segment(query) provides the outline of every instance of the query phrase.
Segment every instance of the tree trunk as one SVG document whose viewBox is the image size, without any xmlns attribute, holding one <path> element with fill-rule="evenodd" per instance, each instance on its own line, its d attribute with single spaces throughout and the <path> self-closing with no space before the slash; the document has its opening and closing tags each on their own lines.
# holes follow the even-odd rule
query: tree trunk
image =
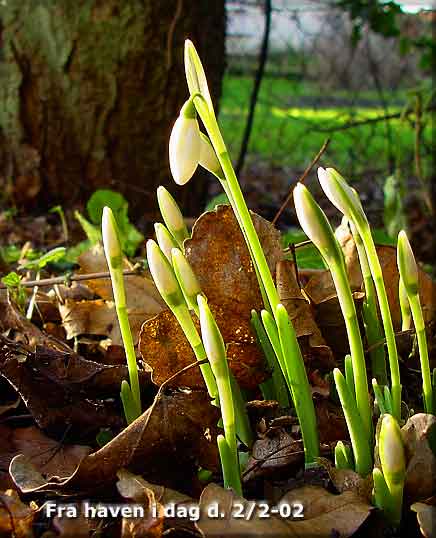
<svg viewBox="0 0 436 538">
<path fill-rule="evenodd" d="M 59 203 L 69 207 L 83 203 L 95 189 L 105 187 L 122 192 L 130 202 L 132 213 L 155 217 L 155 189 L 159 184 L 170 185 L 173 193 L 177 190 L 170 177 L 168 161 L 168 141 L 171 128 L 188 93 L 183 69 L 183 42 L 188 37 L 195 43 L 204 62 L 213 96 L 219 98 L 224 64 L 224 39 L 225 21 L 224 0 L 57 0 L 9 0 L 0 6 L 0 187 L 19 207 L 43 209 Z M 193 214 L 203 207 L 206 182 L 196 180 L 183 192 L 186 214 Z"/>
</svg>

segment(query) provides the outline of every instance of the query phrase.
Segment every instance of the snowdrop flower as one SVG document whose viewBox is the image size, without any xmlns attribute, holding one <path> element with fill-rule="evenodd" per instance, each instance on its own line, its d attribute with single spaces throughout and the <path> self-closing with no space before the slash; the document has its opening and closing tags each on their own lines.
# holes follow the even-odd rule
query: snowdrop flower
<svg viewBox="0 0 436 538">
<path fill-rule="evenodd" d="M 298 183 L 293 192 L 295 206 L 298 219 L 303 230 L 309 238 L 321 252 L 326 259 L 331 258 L 337 260 L 341 255 L 338 244 L 333 231 L 324 213 L 315 201 L 308 189 L 303 184 Z"/>
<path fill-rule="evenodd" d="M 204 168 L 213 174 L 222 177 L 222 169 L 214 149 L 208 137 L 204 134 L 200 132 L 201 143 L 199 164 Z"/>
<path fill-rule="evenodd" d="M 150 239 L 148 240 L 146 245 L 148 265 L 154 281 L 158 290 L 162 297 L 170 308 L 175 308 L 185 303 L 183 295 L 173 270 L 169 262 L 155 241 Z"/>
<path fill-rule="evenodd" d="M 102 220 L 102 235 L 105 254 L 107 259 L 114 260 L 121 257 L 122 253 L 119 239 L 117 225 L 112 211 L 109 207 L 105 206 L 103 209 Z"/>
<path fill-rule="evenodd" d="M 199 163 L 201 143 L 200 134 L 195 106 L 190 98 L 183 106 L 171 132 L 169 144 L 169 159 L 171 172 L 176 184 L 183 185 L 188 182 L 193 175 Z"/>
<path fill-rule="evenodd" d="M 157 193 L 158 203 L 162 217 L 167 228 L 179 245 L 182 246 L 184 240 L 189 236 L 183 216 L 177 203 L 169 192 L 162 186 L 158 186 Z"/>
<path fill-rule="evenodd" d="M 173 237 L 168 230 L 163 224 L 159 223 L 155 223 L 154 226 L 157 242 L 160 248 L 170 263 L 171 263 L 171 250 L 177 246 L 177 244 Z"/>
</svg>

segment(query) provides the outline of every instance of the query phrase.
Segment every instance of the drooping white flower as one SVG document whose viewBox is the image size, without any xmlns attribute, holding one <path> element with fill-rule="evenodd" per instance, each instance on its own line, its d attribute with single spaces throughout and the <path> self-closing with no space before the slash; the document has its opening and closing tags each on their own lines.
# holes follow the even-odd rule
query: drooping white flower
<svg viewBox="0 0 436 538">
<path fill-rule="evenodd" d="M 208 137 L 204 134 L 200 132 L 201 143 L 199 164 L 204 168 L 210 172 L 216 175 L 222 175 L 222 169 L 214 149 Z"/>
<path fill-rule="evenodd" d="M 193 175 L 199 163 L 201 144 L 200 133 L 195 108 L 191 100 L 188 100 L 182 108 L 179 116 L 174 125 L 170 136 L 169 145 L 169 159 L 171 172 L 176 184 L 183 185 L 188 182 Z"/>
</svg>

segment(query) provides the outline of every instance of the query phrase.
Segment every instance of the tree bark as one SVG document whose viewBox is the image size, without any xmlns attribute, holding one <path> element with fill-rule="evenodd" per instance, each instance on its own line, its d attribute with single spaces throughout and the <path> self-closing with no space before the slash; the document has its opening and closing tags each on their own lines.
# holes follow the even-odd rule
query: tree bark
<svg viewBox="0 0 436 538">
<path fill-rule="evenodd" d="M 28 209 L 43 209 L 59 203 L 69 207 L 83 203 L 95 189 L 105 187 L 122 192 L 130 202 L 132 213 L 155 217 L 155 188 L 162 183 L 179 196 L 170 177 L 168 161 L 168 141 L 171 128 L 188 93 L 183 69 L 183 42 L 188 37 L 195 43 L 204 62 L 215 101 L 220 93 L 224 62 L 225 13 L 223 0 L 41 0 L 7 0 L 0 7 L 0 184 L 4 193 L 19 206 Z M 195 214 L 203 205 L 206 186 L 204 181 L 194 181 L 184 192 L 186 214 Z"/>
</svg>

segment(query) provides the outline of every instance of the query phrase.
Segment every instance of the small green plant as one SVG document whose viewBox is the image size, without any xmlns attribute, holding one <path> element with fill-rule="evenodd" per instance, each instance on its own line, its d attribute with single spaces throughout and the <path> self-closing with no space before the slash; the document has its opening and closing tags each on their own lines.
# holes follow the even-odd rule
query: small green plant
<svg viewBox="0 0 436 538">
<path fill-rule="evenodd" d="M 266 311 L 272 315 L 278 340 L 271 343 L 291 394 L 299 396 L 294 403 L 304 434 L 306 464 L 313 464 L 319 453 L 319 446 L 315 412 L 303 362 L 294 333 L 289 329 L 290 323 L 287 312 L 280 304 L 279 296 L 271 275 L 266 259 L 237 179 L 216 119 L 203 67 L 194 46 L 189 40 L 185 43 L 185 70 L 190 96 L 183 107 L 172 131 L 169 146 L 170 167 L 176 183 L 183 185 L 191 178 L 199 164 L 214 174 L 219 180 L 230 203 L 247 245 L 258 280 Z M 298 387 L 294 383 L 296 377 L 288 375 L 289 369 L 298 364 L 297 377 L 301 382 L 303 371 L 307 381 Z M 197 117 L 197 113 L 202 121 L 208 136 L 200 132 Z"/>
<path fill-rule="evenodd" d="M 326 169 L 318 168 L 318 177 L 322 188 L 327 197 L 354 225 L 356 232 L 360 235 L 376 290 L 388 351 L 390 371 L 391 390 L 393 413 L 398 421 L 401 417 L 401 388 L 398 356 L 394 330 L 381 267 L 368 221 L 359 198 L 355 190 L 351 188 L 342 176 L 335 170 L 331 168 Z"/>
<path fill-rule="evenodd" d="M 353 393 L 355 393 L 357 414 L 360 418 L 359 427 L 360 431 L 358 439 L 366 437 L 365 449 L 370 450 L 372 435 L 372 412 L 370 404 L 365 359 L 356 310 L 346 271 L 344 257 L 341 249 L 327 218 L 306 187 L 300 183 L 294 190 L 294 201 L 299 222 L 305 232 L 318 249 L 329 267 L 335 286 L 345 322 L 351 354 L 351 361 L 347 370 L 353 373 L 353 392 L 348 390 L 346 394 L 337 387 L 341 402 L 345 410 L 344 401 L 347 401 L 347 407 L 350 408 L 349 399 L 353 399 Z M 350 422 L 356 415 L 353 408 L 353 413 L 348 412 L 347 424 L 355 429 L 357 428 Z M 355 453 L 356 465 L 359 459 Z M 356 449 L 355 442 L 352 449 Z"/>
<path fill-rule="evenodd" d="M 31 270 L 35 271 L 35 280 L 39 280 L 41 271 L 48 263 L 56 263 L 65 257 L 66 249 L 63 247 L 57 247 L 45 253 L 39 257 L 25 262 L 18 267 L 19 270 Z M 26 316 L 29 320 L 32 318 L 39 286 L 34 286 L 27 310 Z"/>
<path fill-rule="evenodd" d="M 232 488 L 237 495 L 242 495 L 238 457 L 235 421 L 235 414 L 231 382 L 225 347 L 221 334 L 204 296 L 198 294 L 198 304 L 202 338 L 210 365 L 217 384 L 224 431 L 224 435 L 218 435 L 217 440 L 222 465 L 225 487 Z"/>
<path fill-rule="evenodd" d="M 121 386 L 121 398 L 126 419 L 129 424 L 139 416 L 142 412 L 139 380 L 136 356 L 132 335 L 128 318 L 123 272 L 123 258 L 117 225 L 113 212 L 109 207 L 104 207 L 102 214 L 102 235 L 105 254 L 110 273 L 114 299 L 116 310 L 128 366 L 130 384 L 124 379 Z"/>
<path fill-rule="evenodd" d="M 422 378 L 424 406 L 427 413 L 436 413 L 436 407 L 433 399 L 433 391 L 431 374 L 429 362 L 428 349 L 425 326 L 419 295 L 419 283 L 418 268 L 409 242 L 406 233 L 401 230 L 398 236 L 397 258 L 400 277 L 403 283 L 412 315 L 417 337 L 419 350 Z"/>
<path fill-rule="evenodd" d="M 13 303 L 15 303 L 20 311 L 24 313 L 25 306 L 27 297 L 24 286 L 22 284 L 22 276 L 17 274 L 16 272 L 11 272 L 1 278 L 1 281 L 7 288 L 10 297 Z"/>
<path fill-rule="evenodd" d="M 404 445 L 398 423 L 392 415 L 389 414 L 382 417 L 380 431 L 377 445 L 380 462 L 380 467 L 375 467 L 373 471 L 374 491 L 375 505 L 382 510 L 392 525 L 399 526 L 401 519 L 403 494 L 406 470 Z"/>
<path fill-rule="evenodd" d="M 82 243 L 83 249 L 74 248 L 74 254 L 81 253 L 92 245 L 102 242 L 101 228 L 100 229 L 104 207 L 109 207 L 112 211 L 115 217 L 119 232 L 119 238 L 122 252 L 128 256 L 133 256 L 137 249 L 144 239 L 144 237 L 129 220 L 128 215 L 128 202 L 120 193 L 106 189 L 102 189 L 94 192 L 88 201 L 87 206 L 88 220 L 77 210 L 74 215 L 81 225 L 89 241 Z"/>
</svg>

